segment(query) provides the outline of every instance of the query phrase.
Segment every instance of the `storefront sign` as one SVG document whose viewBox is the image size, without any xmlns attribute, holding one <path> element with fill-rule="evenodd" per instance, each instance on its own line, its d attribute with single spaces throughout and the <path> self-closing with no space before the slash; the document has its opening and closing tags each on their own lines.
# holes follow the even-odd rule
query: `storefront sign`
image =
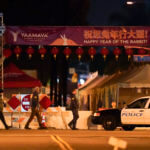
<svg viewBox="0 0 150 150">
<path fill-rule="evenodd" d="M 134 55 L 133 58 L 134 61 L 137 62 L 150 62 L 150 55 Z"/>
</svg>

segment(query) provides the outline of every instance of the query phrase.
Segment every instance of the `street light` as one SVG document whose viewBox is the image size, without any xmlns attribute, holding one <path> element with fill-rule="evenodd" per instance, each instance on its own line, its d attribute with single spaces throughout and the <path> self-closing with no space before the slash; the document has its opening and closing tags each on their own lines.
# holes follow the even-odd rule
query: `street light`
<svg viewBox="0 0 150 150">
<path fill-rule="evenodd" d="M 132 5 L 137 3 L 140 4 L 145 3 L 149 3 L 150 1 L 148 0 L 126 0 L 126 4 L 128 5 Z"/>
<path fill-rule="evenodd" d="M 131 5 L 135 4 L 135 1 L 130 0 L 126 2 L 127 5 Z"/>
</svg>

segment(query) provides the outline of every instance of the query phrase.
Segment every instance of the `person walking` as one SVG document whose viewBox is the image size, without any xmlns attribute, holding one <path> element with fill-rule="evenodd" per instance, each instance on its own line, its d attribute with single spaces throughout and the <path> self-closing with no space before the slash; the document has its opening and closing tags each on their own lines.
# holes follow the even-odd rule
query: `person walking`
<svg viewBox="0 0 150 150">
<path fill-rule="evenodd" d="M 3 96 L 3 91 L 4 90 L 0 89 L 0 118 L 2 122 L 5 127 L 6 131 L 7 130 L 11 127 L 9 126 L 8 126 L 5 120 L 3 113 L 4 101 L 3 103 L 3 98 L 2 94 Z"/>
<path fill-rule="evenodd" d="M 68 126 L 73 130 L 77 130 L 76 125 L 77 121 L 79 117 L 78 111 L 79 107 L 79 105 L 77 100 L 74 95 L 71 99 L 70 108 L 72 110 L 73 118 L 69 123 Z"/>
<path fill-rule="evenodd" d="M 46 129 L 46 127 L 43 127 L 42 124 L 42 119 L 39 112 L 39 96 L 40 88 L 39 87 L 35 87 L 33 90 L 33 93 L 30 105 L 31 105 L 31 113 L 30 117 L 25 126 L 25 129 L 32 129 L 28 127 L 30 126 L 29 125 L 32 120 L 33 120 L 34 116 L 36 116 L 39 124 L 39 129 Z"/>
</svg>

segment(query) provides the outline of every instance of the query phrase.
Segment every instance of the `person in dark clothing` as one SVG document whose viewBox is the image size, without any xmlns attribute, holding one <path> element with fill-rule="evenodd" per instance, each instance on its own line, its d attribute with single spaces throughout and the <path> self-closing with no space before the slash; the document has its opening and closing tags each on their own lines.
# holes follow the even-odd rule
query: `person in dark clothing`
<svg viewBox="0 0 150 150">
<path fill-rule="evenodd" d="M 0 88 L 0 118 L 3 124 L 4 125 L 6 130 L 7 130 L 11 127 L 9 126 L 8 126 L 5 120 L 3 113 L 3 108 L 4 104 L 2 96 L 3 92 L 2 88 L 1 90 Z"/>
<path fill-rule="evenodd" d="M 39 87 L 36 87 L 35 89 L 34 87 L 33 94 L 30 105 L 31 105 L 31 109 L 32 111 L 30 117 L 25 126 L 25 129 L 32 129 L 28 127 L 30 126 L 29 125 L 32 120 L 33 120 L 34 116 L 36 116 L 40 127 L 38 128 L 41 129 L 45 129 L 45 127 L 43 127 L 41 122 L 42 120 L 42 119 L 39 112 L 39 94 L 40 90 Z"/>
<path fill-rule="evenodd" d="M 70 109 L 72 110 L 73 118 L 68 125 L 72 130 L 77 130 L 76 125 L 77 121 L 79 117 L 78 111 L 79 107 L 77 99 L 74 97 L 71 98 Z"/>
</svg>

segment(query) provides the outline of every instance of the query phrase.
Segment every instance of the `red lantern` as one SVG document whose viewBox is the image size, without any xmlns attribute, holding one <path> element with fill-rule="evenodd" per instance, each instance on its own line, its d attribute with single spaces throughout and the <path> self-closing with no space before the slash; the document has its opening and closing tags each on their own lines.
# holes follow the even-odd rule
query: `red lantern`
<svg viewBox="0 0 150 150">
<path fill-rule="evenodd" d="M 68 47 L 66 47 L 63 52 L 65 54 L 66 58 L 67 59 L 68 59 L 71 53 L 71 49 Z"/>
<path fill-rule="evenodd" d="M 138 50 L 138 54 L 143 55 L 147 52 L 145 50 L 141 48 L 141 49 Z"/>
<path fill-rule="evenodd" d="M 96 51 L 94 47 L 91 47 L 88 51 L 89 54 L 92 59 L 93 59 L 95 54 L 96 54 Z"/>
<path fill-rule="evenodd" d="M 29 46 L 26 51 L 29 56 L 30 60 L 34 52 L 34 49 L 30 46 Z"/>
<path fill-rule="evenodd" d="M 109 50 L 105 47 L 103 47 L 100 51 L 100 53 L 103 55 L 104 61 L 109 53 Z"/>
<path fill-rule="evenodd" d="M 133 54 L 133 49 L 129 48 L 128 48 L 125 50 L 127 55 L 128 55 L 128 61 L 130 59 L 132 54 Z"/>
<path fill-rule="evenodd" d="M 121 51 L 118 47 L 114 49 L 113 52 L 116 58 L 117 61 L 119 56 L 121 53 Z"/>
<path fill-rule="evenodd" d="M 76 50 L 76 54 L 78 55 L 78 59 L 80 60 L 83 53 L 83 49 L 80 47 L 79 46 Z"/>
<path fill-rule="evenodd" d="M 17 59 L 18 59 L 21 52 L 22 51 L 20 47 L 18 46 L 16 46 L 15 50 L 14 48 L 14 52 L 16 55 Z"/>
<path fill-rule="evenodd" d="M 39 50 L 39 52 L 41 55 L 41 59 L 43 59 L 45 55 L 47 50 L 43 47 L 42 46 Z"/>
<path fill-rule="evenodd" d="M 55 47 L 54 46 L 51 50 L 51 52 L 53 55 L 56 60 L 57 53 L 58 54 L 59 53 L 59 49 Z"/>
<path fill-rule="evenodd" d="M 3 52 L 4 57 L 8 58 L 9 57 L 13 54 L 12 53 L 11 49 L 7 48 L 8 49 L 4 49 Z"/>
</svg>

